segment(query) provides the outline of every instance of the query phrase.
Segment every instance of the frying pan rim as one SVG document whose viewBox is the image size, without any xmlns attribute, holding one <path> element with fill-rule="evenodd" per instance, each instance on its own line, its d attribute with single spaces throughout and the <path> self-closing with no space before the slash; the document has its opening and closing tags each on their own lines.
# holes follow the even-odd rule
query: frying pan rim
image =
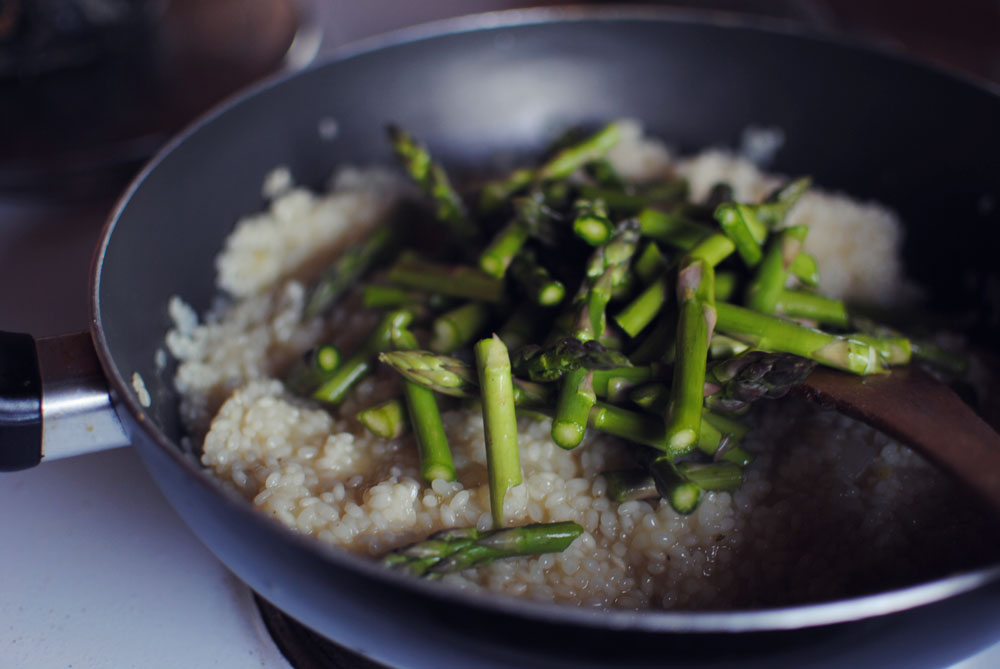
<svg viewBox="0 0 1000 669">
<path fill-rule="evenodd" d="M 668 633 L 726 633 L 787 630 L 849 622 L 907 610 L 948 599 L 1000 580 L 1000 564 L 977 568 L 901 588 L 856 597 L 786 607 L 716 611 L 656 611 L 592 610 L 449 588 L 388 570 L 369 559 L 301 535 L 257 511 L 250 502 L 232 490 L 226 489 L 166 436 L 135 396 L 124 376 L 115 365 L 103 328 L 100 297 L 103 263 L 117 223 L 149 175 L 188 138 L 225 115 L 227 111 L 291 79 L 320 68 L 329 67 L 375 51 L 451 35 L 533 25 L 589 21 L 618 22 L 641 20 L 678 24 L 703 25 L 778 34 L 795 39 L 823 41 L 839 47 L 897 61 L 954 79 L 992 95 L 1000 95 L 1000 89 L 975 78 L 877 44 L 861 43 L 838 36 L 816 34 L 786 21 L 719 12 L 644 6 L 607 7 L 543 7 L 497 11 L 438 20 L 365 38 L 336 49 L 327 57 L 295 72 L 277 74 L 224 99 L 169 140 L 134 177 L 117 201 L 103 227 L 90 268 L 90 329 L 98 356 L 108 380 L 116 410 L 124 408 L 158 448 L 223 503 L 266 532 L 275 533 L 296 548 L 318 556 L 335 568 L 346 569 L 422 597 L 522 618 L 605 629 Z"/>
</svg>

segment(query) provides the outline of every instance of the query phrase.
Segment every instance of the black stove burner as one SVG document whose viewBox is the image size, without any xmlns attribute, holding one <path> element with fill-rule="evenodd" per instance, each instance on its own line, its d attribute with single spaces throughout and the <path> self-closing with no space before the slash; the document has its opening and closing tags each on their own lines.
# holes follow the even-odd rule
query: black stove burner
<svg viewBox="0 0 1000 669">
<path fill-rule="evenodd" d="M 310 630 L 285 614 L 258 595 L 253 594 L 266 627 L 284 656 L 295 669 L 386 669 L 384 665 L 372 661 L 334 643 Z"/>
</svg>

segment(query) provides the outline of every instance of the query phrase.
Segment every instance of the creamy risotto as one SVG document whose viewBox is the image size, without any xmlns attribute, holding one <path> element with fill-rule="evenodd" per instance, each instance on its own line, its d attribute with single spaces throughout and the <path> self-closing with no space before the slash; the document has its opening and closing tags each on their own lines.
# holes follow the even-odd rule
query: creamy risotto
<svg viewBox="0 0 1000 669">
<path fill-rule="evenodd" d="M 861 424 L 790 399 L 757 403 L 743 446 L 757 456 L 737 492 L 708 492 L 693 515 L 680 515 L 662 500 L 611 501 L 601 472 L 626 465 L 631 456 L 618 440 L 590 430 L 581 447 L 568 451 L 553 444 L 547 419 L 519 418 L 522 483 L 509 491 L 503 508 L 507 525 L 573 520 L 585 531 L 562 553 L 503 560 L 442 578 L 453 586 L 591 607 L 719 609 L 816 601 L 900 585 L 982 562 L 989 546 L 986 524 L 954 486 L 914 453 Z M 182 398 L 182 417 L 193 440 L 202 445 L 203 465 L 277 521 L 321 541 L 374 557 L 447 527 L 492 527 L 482 417 L 478 409 L 451 409 L 443 413 L 458 480 L 423 482 L 412 436 L 384 440 L 369 433 L 356 419 L 357 411 L 399 393 L 399 378 L 383 367 L 361 382 L 344 404 L 332 410 L 291 394 L 281 380 L 290 365 L 317 342 L 332 341 L 349 352 L 377 320 L 351 295 L 324 318 L 302 319 L 308 281 L 339 251 L 384 219 L 396 199 L 410 194 L 402 180 L 381 169 L 343 169 L 322 195 L 295 186 L 285 170 L 266 179 L 267 210 L 240 220 L 217 261 L 218 305 L 200 317 L 176 297 L 169 307 L 176 326 L 167 336 L 167 347 L 179 362 L 175 383 Z M 812 188 L 793 209 L 787 223 L 809 225 L 806 249 L 816 256 L 827 295 L 888 306 L 914 297 L 899 260 L 903 227 L 885 207 Z M 704 199 L 715 182 L 729 182 L 737 200 L 757 202 L 782 181 L 729 152 L 711 150 L 692 157 L 676 157 L 663 144 L 643 137 L 637 125 L 626 124 L 623 140 L 608 156 L 618 173 L 634 181 L 664 174 L 685 177 L 693 200 Z"/>
</svg>

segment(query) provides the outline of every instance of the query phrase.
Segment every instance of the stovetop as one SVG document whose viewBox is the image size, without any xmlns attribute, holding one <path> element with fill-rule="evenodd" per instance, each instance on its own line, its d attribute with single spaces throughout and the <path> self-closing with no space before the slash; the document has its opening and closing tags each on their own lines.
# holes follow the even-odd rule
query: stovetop
<svg viewBox="0 0 1000 669">
<path fill-rule="evenodd" d="M 177 517 L 130 448 L 46 463 L 35 470 L 0 475 L 0 667 L 97 669 L 125 667 L 160 668 L 192 667 L 286 669 L 292 666 L 270 634 L 277 626 L 285 648 L 308 634 L 266 607 L 263 616 L 253 593 L 224 568 Z M 39 336 L 83 330 L 87 325 L 87 289 L 90 255 L 112 201 L 106 197 L 64 205 L 5 201 L 0 192 L 0 328 Z M 531 4 L 527 2 L 437 0 L 388 14 L 389 0 L 374 0 L 368 14 L 347 3 L 317 2 L 321 21 L 327 25 L 327 46 L 404 23 L 459 13 Z M 1000 56 L 971 47 L 951 63 L 1000 80 Z M 963 669 L 984 669 L 1000 666 L 1000 643 L 954 666 Z M 807 2 L 811 17 L 825 21 L 840 2 Z"/>
</svg>

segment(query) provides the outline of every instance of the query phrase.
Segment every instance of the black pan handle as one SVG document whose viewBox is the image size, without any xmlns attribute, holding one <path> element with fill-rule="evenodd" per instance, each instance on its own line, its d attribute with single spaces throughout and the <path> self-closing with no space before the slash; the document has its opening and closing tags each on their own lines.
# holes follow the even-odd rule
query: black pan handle
<svg viewBox="0 0 1000 669">
<path fill-rule="evenodd" d="M 38 465 L 42 457 L 42 387 L 34 338 L 27 334 L 0 332 L 0 470 L 10 471 Z"/>
<path fill-rule="evenodd" d="M 28 468 L 39 464 L 43 458 L 51 459 L 127 445 L 130 441 L 112 407 L 107 385 L 96 354 L 91 336 L 88 332 L 37 339 L 27 334 L 0 332 L 0 471 L 10 471 Z"/>
</svg>

